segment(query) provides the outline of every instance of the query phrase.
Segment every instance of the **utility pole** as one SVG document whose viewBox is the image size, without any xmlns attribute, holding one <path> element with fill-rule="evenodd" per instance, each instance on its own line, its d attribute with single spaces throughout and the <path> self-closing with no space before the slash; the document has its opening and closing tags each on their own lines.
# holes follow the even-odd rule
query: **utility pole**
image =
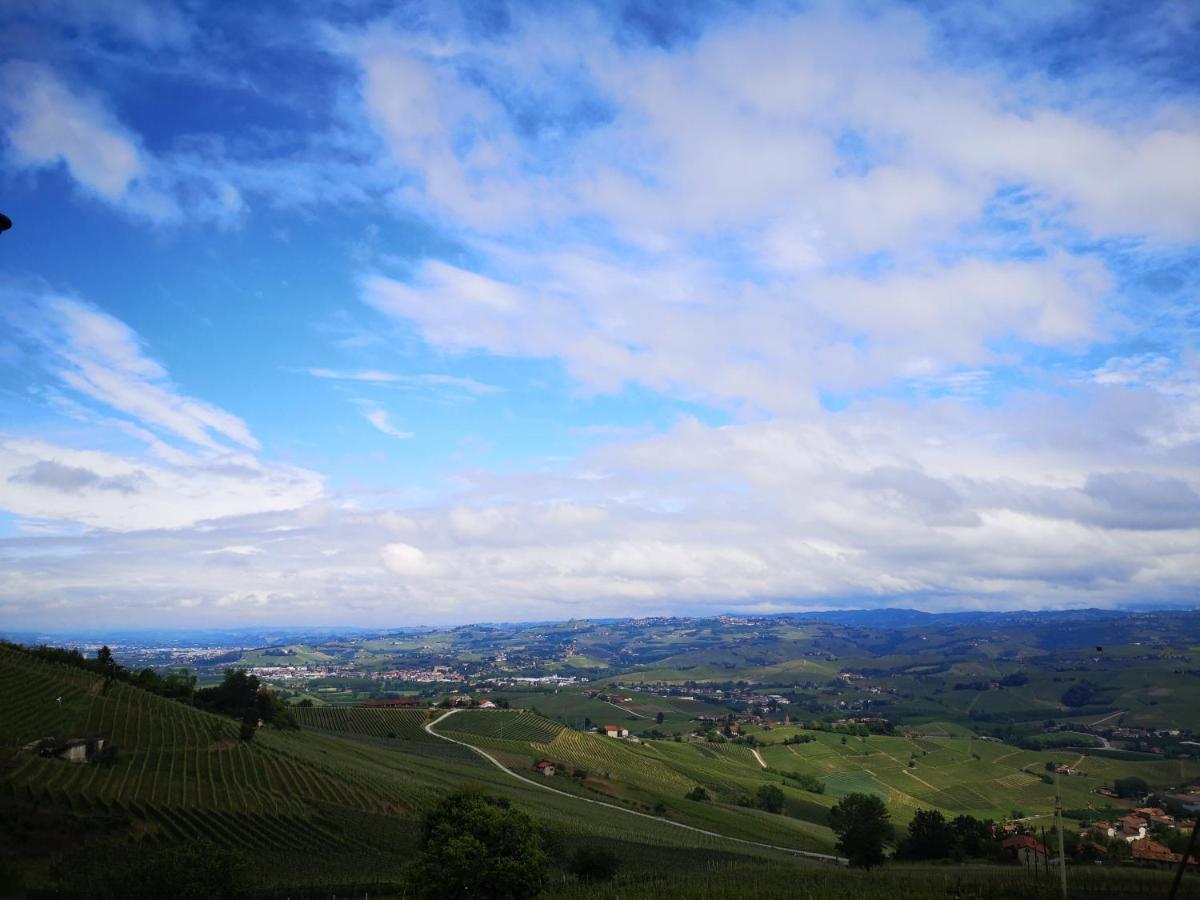
<svg viewBox="0 0 1200 900">
<path fill-rule="evenodd" d="M 1200 832 L 1200 815 L 1196 815 L 1196 822 L 1194 826 L 1187 846 L 1183 854 L 1173 882 L 1169 896 L 1169 900 L 1175 900 L 1185 869 L 1188 864 L 1197 841 L 1197 837 Z"/>
<path fill-rule="evenodd" d="M 1062 813 L 1061 782 L 1061 777 L 1056 770 L 1055 779 L 1056 792 L 1055 805 L 1055 813 L 1057 822 L 1059 863 L 1061 884 L 1061 891 L 1063 900 L 1067 900 L 1068 896 L 1065 853 L 1064 846 L 1064 833 Z"/>
</svg>

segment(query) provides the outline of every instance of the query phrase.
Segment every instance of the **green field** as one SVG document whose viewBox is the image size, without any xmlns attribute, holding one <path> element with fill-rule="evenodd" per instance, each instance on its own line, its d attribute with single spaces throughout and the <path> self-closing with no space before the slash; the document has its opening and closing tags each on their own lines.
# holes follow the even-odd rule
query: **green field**
<svg viewBox="0 0 1200 900">
<path fill-rule="evenodd" d="M 16 651 L 0 649 L 0 788 L 0 808 L 48 812 L 80 822 L 115 819 L 121 823 L 121 840 L 162 844 L 206 840 L 223 847 L 269 852 L 253 875 L 261 885 L 360 883 L 364 871 L 381 884 L 396 879 L 420 837 L 420 816 L 450 790 L 471 784 L 512 799 L 543 821 L 563 847 L 601 840 L 625 847 L 632 858 L 678 847 L 704 851 L 696 860 L 715 852 L 771 857 L 770 851 L 738 846 L 594 804 L 581 816 L 578 801 L 531 788 L 505 775 L 469 751 L 424 734 L 423 710 L 298 709 L 313 728 L 291 733 L 262 728 L 250 743 L 237 739 L 238 723 L 116 682 L 105 695 L 100 678 L 89 673 L 35 660 Z M 110 767 L 41 758 L 22 749 L 27 742 L 46 736 L 105 736 L 119 751 Z M 47 879 L 51 857 L 23 851 L 19 863 L 29 884 Z M 529 719 L 527 734 L 555 739 L 556 723 Z"/>
<path fill-rule="evenodd" d="M 762 880 L 763 897 L 790 879 L 808 879 L 828 897 L 850 884 L 784 853 L 736 842 L 736 838 L 808 851 L 831 852 L 834 838 L 826 825 L 827 810 L 841 795 L 863 791 L 884 796 L 900 826 L 920 807 L 1001 819 L 1018 809 L 1030 817 L 1050 812 L 1054 792 L 1039 776 L 1048 760 L 1070 762 L 1082 775 L 1062 779 L 1066 807 L 1083 810 L 1099 800 L 1093 789 L 1122 775 L 1137 774 L 1159 787 L 1200 777 L 1196 760 L 1123 761 L 1073 752 L 1030 751 L 928 728 L 923 736 L 848 736 L 787 726 L 747 730 L 761 742 L 758 756 L 749 746 L 700 740 L 623 741 L 583 732 L 527 710 L 461 710 L 447 716 L 438 710 L 316 706 L 293 708 L 302 731 L 259 729 L 251 742 L 239 740 L 237 723 L 116 681 L 106 693 L 98 676 L 0 648 L 0 807 L 24 816 L 34 809 L 75 823 L 116 822 L 116 836 L 94 838 L 161 846 L 198 841 L 265 854 L 246 886 L 331 885 L 396 883 L 419 840 L 421 818 L 445 793 L 465 785 L 478 785 L 525 808 L 545 824 L 563 854 L 581 844 L 613 846 L 627 863 L 623 896 L 648 896 L 654 874 L 671 865 L 684 886 L 704 884 L 707 861 Z M 25 743 L 46 736 L 104 736 L 118 751 L 112 765 L 73 765 L 24 751 Z M 437 733 L 486 749 L 515 774 L 534 779 L 533 762 L 549 758 L 561 771 L 540 783 L 563 793 L 548 792 L 513 778 L 479 755 L 427 732 L 425 726 L 438 719 Z M 48 880 L 54 848 L 19 856 L 20 873 L 33 885 Z M 779 785 L 785 796 L 784 815 L 754 809 L 752 798 L 763 784 Z M 677 703 L 650 695 L 627 694 L 631 710 Z M 816 775 L 825 792 L 804 791 L 787 774 Z M 697 834 L 643 814 L 659 807 L 655 815 L 721 835 Z M 895 896 L 903 896 L 907 868 L 896 866 Z M 710 792 L 709 802 L 684 799 L 698 785 Z M 559 892 L 573 896 L 574 881 L 559 873 Z M 804 734 L 812 741 L 784 746 L 783 738 Z"/>
</svg>

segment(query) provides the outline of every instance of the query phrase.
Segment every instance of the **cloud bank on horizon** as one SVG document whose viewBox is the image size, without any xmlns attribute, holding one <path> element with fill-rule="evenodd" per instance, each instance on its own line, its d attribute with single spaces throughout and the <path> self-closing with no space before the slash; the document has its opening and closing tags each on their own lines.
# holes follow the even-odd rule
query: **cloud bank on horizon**
<svg viewBox="0 0 1200 900">
<path fill-rule="evenodd" d="M 17 225 L 0 239 L 0 621 L 10 627 L 266 622 L 380 624 L 905 605 L 937 610 L 1195 603 L 1200 574 L 1200 60 L 1200 10 L 1179 1 L 1107 8 L 1089 4 L 494 3 L 336 4 L 316 14 L 204 4 L 125 3 L 9 4 L 0 15 L 0 147 L 5 210 Z"/>
</svg>

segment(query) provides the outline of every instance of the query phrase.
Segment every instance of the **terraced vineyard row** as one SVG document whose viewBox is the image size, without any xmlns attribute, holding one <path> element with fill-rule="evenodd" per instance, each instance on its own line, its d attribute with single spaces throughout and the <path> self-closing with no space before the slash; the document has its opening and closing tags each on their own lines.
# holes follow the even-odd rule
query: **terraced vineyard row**
<svg viewBox="0 0 1200 900">
<path fill-rule="evenodd" d="M 304 814 L 311 804 L 329 803 L 364 810 L 386 810 L 404 802 L 396 792 L 335 769 L 324 759 L 299 759 L 295 737 L 262 730 L 253 744 L 238 740 L 237 723 L 117 682 L 104 694 L 98 677 L 38 661 L 5 651 L 0 660 L 0 685 L 21 685 L 14 702 L 0 707 L 0 724 L 4 753 L 3 780 L 13 785 L 76 796 L 87 802 L 141 803 L 243 812 L 266 810 L 274 814 Z M 59 738 L 100 735 L 118 751 L 113 765 L 73 765 L 57 759 L 46 759 L 21 749 L 27 742 L 51 735 Z"/>
<path fill-rule="evenodd" d="M 467 710 L 457 713 L 445 720 L 438 730 L 469 736 L 493 737 L 508 741 L 520 741 L 538 743 L 550 743 L 565 728 L 561 725 L 532 712 L 513 712 L 501 710 Z"/>
<path fill-rule="evenodd" d="M 387 708 L 324 707 L 297 708 L 292 710 L 303 727 L 383 738 L 390 737 L 412 740 L 429 740 L 429 735 L 422 729 L 429 717 L 428 711 L 421 709 Z"/>
<path fill-rule="evenodd" d="M 674 796 L 681 796 L 694 786 L 691 780 L 675 771 L 648 750 L 641 750 L 610 738 L 563 729 L 552 742 L 535 745 L 548 757 L 593 772 L 616 772 L 620 779 Z"/>
</svg>

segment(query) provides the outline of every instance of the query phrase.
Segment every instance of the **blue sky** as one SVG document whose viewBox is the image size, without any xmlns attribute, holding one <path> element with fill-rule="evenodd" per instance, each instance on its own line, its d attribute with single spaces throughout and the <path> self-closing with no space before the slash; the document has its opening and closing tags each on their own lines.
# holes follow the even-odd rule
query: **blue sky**
<svg viewBox="0 0 1200 900">
<path fill-rule="evenodd" d="M 14 627 L 271 623 L 402 624 L 601 615 L 906 605 L 950 610 L 1194 603 L 1200 564 L 1200 107 L 1195 4 L 616 3 L 363 3 L 258 5 L 64 0 L 6 4 L 0 18 L 0 204 L 16 224 L 0 241 L 0 620 Z"/>
</svg>

